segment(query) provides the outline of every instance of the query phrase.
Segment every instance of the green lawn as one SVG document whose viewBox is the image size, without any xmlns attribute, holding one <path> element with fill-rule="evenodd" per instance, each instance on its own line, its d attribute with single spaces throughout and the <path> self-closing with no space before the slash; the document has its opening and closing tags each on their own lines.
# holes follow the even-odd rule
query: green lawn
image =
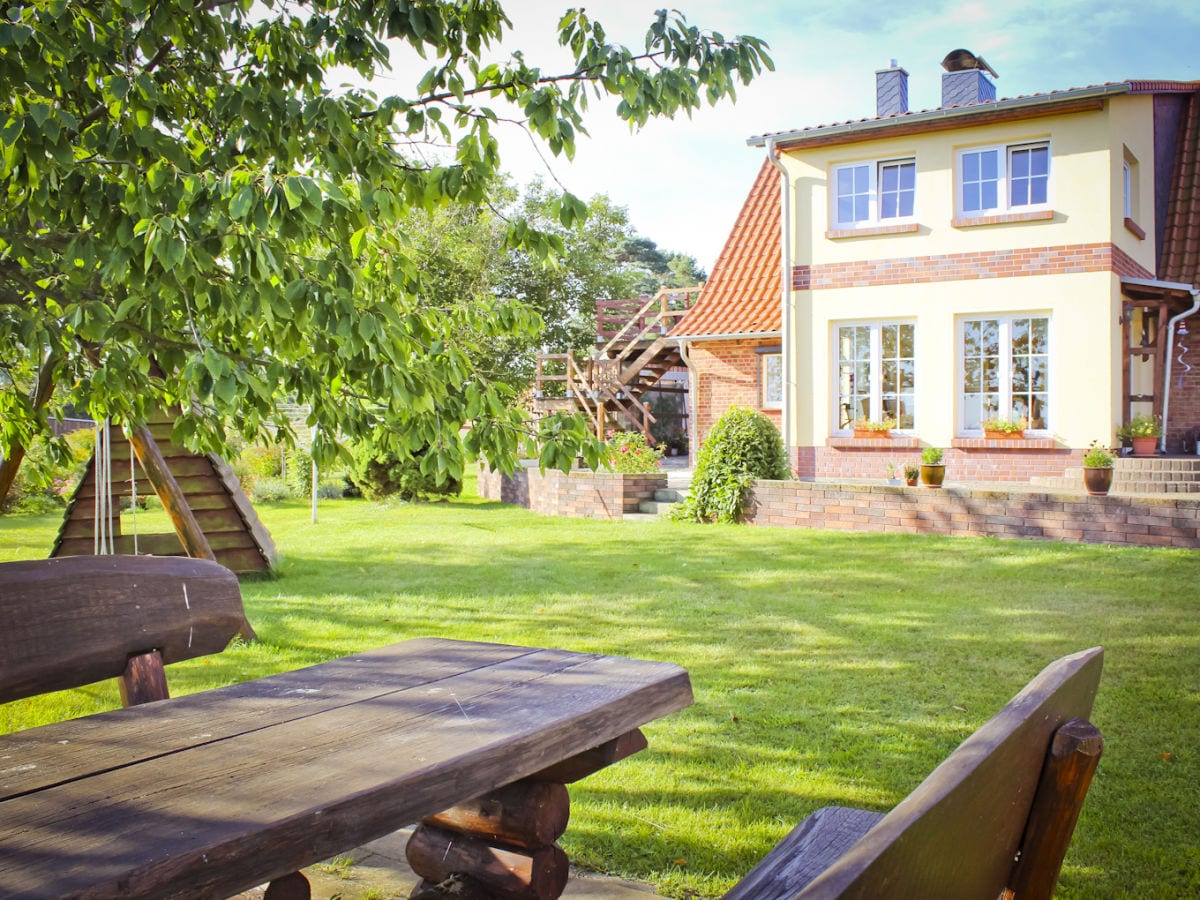
<svg viewBox="0 0 1200 900">
<path fill-rule="evenodd" d="M 1200 804 L 1196 787 L 1200 718 L 1200 553 L 971 539 L 554 519 L 468 496 L 458 502 L 384 507 L 353 500 L 325 502 L 316 527 L 300 501 L 259 508 L 284 556 L 280 579 L 244 583 L 247 609 L 261 642 L 172 668 L 175 694 L 238 681 L 415 636 L 435 635 L 587 650 L 675 661 L 690 670 L 698 700 L 691 709 L 647 727 L 650 750 L 586 780 L 574 789 L 573 816 L 562 844 L 576 863 L 650 882 L 672 897 L 719 896 L 806 813 L 826 804 L 889 808 L 1052 658 L 1096 644 L 1106 646 L 1106 668 L 1093 717 L 1108 744 L 1063 870 L 1059 894 L 1069 897 L 1190 897 L 1200 895 Z M 0 707 L 0 732 L 118 704 L 114 687 L 105 685 Z M 44 557 L 59 521 L 52 517 L 0 517 L 0 560 Z"/>
</svg>

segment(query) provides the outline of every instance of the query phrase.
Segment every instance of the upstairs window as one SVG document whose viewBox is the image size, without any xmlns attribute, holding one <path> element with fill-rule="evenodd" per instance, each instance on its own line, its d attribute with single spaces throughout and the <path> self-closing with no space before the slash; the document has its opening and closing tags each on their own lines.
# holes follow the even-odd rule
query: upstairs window
<svg viewBox="0 0 1200 900">
<path fill-rule="evenodd" d="M 884 224 L 911 218 L 914 214 L 915 192 L 915 159 L 902 159 L 837 166 L 833 171 L 833 226 L 839 228 L 850 228 Z"/>
<path fill-rule="evenodd" d="M 1049 201 L 1049 143 L 1042 143 L 981 148 L 962 151 L 959 155 L 959 211 L 966 216 L 997 214 L 1045 207 Z"/>
</svg>

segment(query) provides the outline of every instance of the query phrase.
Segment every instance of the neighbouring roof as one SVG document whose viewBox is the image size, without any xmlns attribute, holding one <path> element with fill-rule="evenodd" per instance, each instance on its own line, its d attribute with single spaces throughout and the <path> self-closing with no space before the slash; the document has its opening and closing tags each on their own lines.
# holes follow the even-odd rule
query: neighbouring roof
<svg viewBox="0 0 1200 900">
<path fill-rule="evenodd" d="M 1196 91 L 1184 108 L 1179 128 L 1176 157 L 1159 265 L 1159 277 L 1166 281 L 1200 285 L 1200 91 Z"/>
<path fill-rule="evenodd" d="M 777 335 L 781 332 L 780 283 L 781 250 L 779 174 L 770 161 L 764 161 L 697 303 L 672 331 L 673 336 L 687 338 L 761 334 Z"/>
<path fill-rule="evenodd" d="M 1200 89 L 1200 81 L 1133 80 L 1122 82 L 1115 82 L 986 101 L 820 125 L 787 131 L 752 136 L 746 140 L 750 146 L 764 146 L 769 139 L 781 147 L 813 143 L 868 139 L 878 132 L 898 130 L 933 130 L 962 126 L 962 119 L 1036 115 L 1040 112 L 1051 113 L 1067 105 L 1097 101 L 1120 94 L 1169 93 L 1189 93 Z"/>
</svg>

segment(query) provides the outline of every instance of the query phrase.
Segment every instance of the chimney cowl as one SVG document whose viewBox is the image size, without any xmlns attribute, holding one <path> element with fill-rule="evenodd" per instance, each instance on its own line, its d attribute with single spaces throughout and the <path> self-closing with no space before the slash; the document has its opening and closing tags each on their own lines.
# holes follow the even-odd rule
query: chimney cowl
<svg viewBox="0 0 1200 900">
<path fill-rule="evenodd" d="M 996 100 L 996 87 L 984 72 L 998 78 L 996 73 L 984 59 L 962 48 L 949 52 L 942 61 L 942 67 L 946 70 L 942 76 L 942 107 L 960 106 Z"/>
</svg>

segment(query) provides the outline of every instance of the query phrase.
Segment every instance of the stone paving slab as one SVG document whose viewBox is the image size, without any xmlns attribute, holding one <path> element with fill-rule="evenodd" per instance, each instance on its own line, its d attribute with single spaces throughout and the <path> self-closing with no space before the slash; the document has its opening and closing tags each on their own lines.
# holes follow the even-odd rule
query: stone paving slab
<svg viewBox="0 0 1200 900">
<path fill-rule="evenodd" d="M 302 870 L 311 883 L 313 900 L 396 900 L 407 898 L 419 879 L 405 862 L 405 848 L 412 829 L 402 829 L 331 860 Z M 578 900 L 660 900 L 650 886 L 573 869 L 563 897 Z M 261 900 L 265 890 L 264 886 L 237 895 L 237 900 Z"/>
</svg>

